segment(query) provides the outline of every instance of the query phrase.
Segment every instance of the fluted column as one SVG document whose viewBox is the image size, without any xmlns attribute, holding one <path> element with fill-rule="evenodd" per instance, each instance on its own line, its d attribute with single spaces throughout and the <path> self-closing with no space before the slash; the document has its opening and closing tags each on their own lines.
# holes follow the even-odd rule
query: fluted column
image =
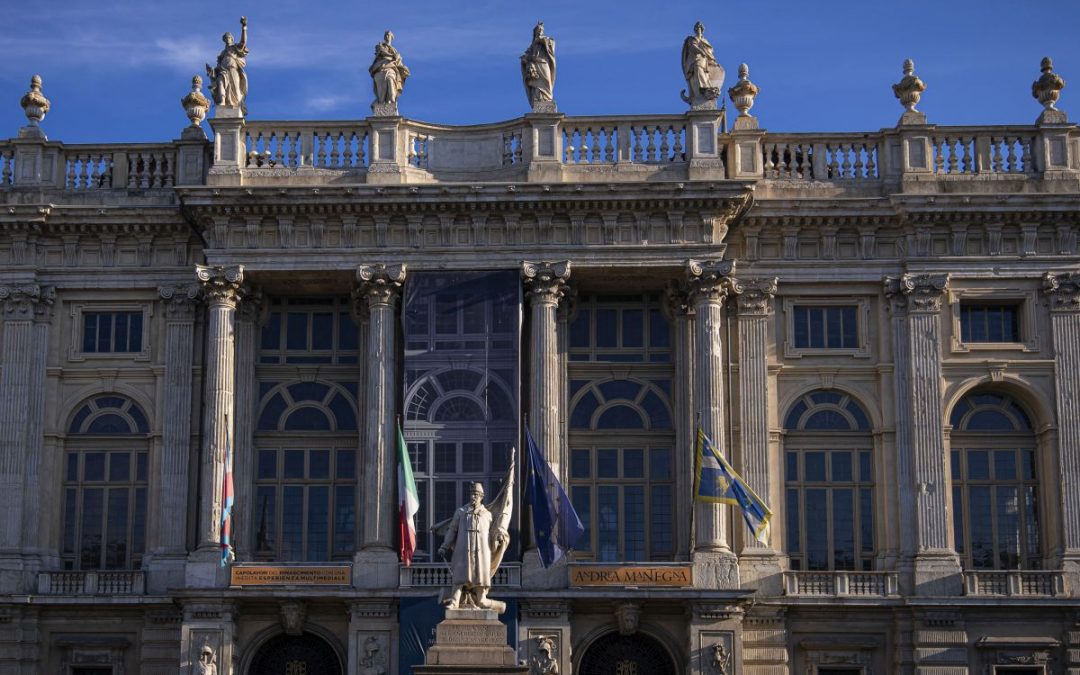
<svg viewBox="0 0 1080 675">
<path fill-rule="evenodd" d="M 192 433 L 192 368 L 194 364 L 194 324 L 200 289 L 197 284 L 179 284 L 159 287 L 165 323 L 164 383 L 162 413 L 162 447 L 158 473 L 158 499 L 155 505 L 155 526 L 151 532 L 150 548 L 154 558 L 173 555 L 183 557 L 186 553 L 186 543 L 189 481 L 188 473 Z"/>
<path fill-rule="evenodd" d="M 725 300 L 734 289 L 735 262 L 728 260 L 689 260 L 686 267 L 691 303 L 695 313 L 694 327 L 695 347 L 694 361 L 696 374 L 694 404 L 698 425 L 727 458 L 731 457 L 725 418 L 726 412 L 724 392 L 724 346 L 725 326 L 723 313 Z M 698 586 L 710 588 L 729 588 L 738 586 L 738 567 L 731 547 L 728 511 L 718 504 L 698 503 L 695 508 L 694 541 L 695 582 Z"/>
<path fill-rule="evenodd" d="M 563 376 L 559 355 L 557 335 L 557 312 L 560 300 L 565 294 L 571 269 L 569 261 L 558 262 L 522 263 L 522 274 L 531 306 L 531 345 L 529 380 L 531 384 L 528 425 L 536 441 L 559 480 L 565 484 L 563 449 L 560 442 L 559 421 L 561 383 Z"/>
<path fill-rule="evenodd" d="M 236 315 L 235 367 L 236 377 L 235 388 L 234 487 L 235 501 L 233 513 L 234 531 L 234 544 L 238 561 L 250 560 L 255 538 L 254 496 L 255 462 L 254 433 L 258 398 L 255 371 L 260 326 L 264 307 L 261 293 L 256 291 L 245 297 L 238 307 Z"/>
<path fill-rule="evenodd" d="M 672 404 L 674 409 L 675 445 L 676 450 L 674 461 L 676 495 L 689 495 L 693 486 L 694 457 L 686 450 L 694 446 L 694 414 L 693 410 L 694 370 L 693 326 L 691 321 L 688 295 L 683 288 L 673 284 L 665 288 L 664 311 L 672 324 L 673 340 L 672 359 L 674 371 L 674 385 L 672 393 Z M 675 536 L 677 560 L 686 560 L 689 556 L 691 513 L 694 505 L 686 499 L 676 499 L 676 513 Z"/>
<path fill-rule="evenodd" d="M 356 272 L 360 292 L 364 295 L 369 312 L 366 371 L 366 400 L 363 457 L 363 494 L 361 550 L 357 558 L 369 567 L 362 575 L 354 575 L 354 582 L 367 587 L 381 587 L 396 585 L 397 558 L 394 539 L 396 504 L 395 413 L 397 409 L 396 328 L 396 310 L 407 268 L 402 264 L 388 265 L 361 265 Z"/>
<path fill-rule="evenodd" d="M 241 266 L 225 267 L 196 265 L 196 277 L 202 283 L 207 309 L 207 350 L 205 362 L 202 438 L 202 453 L 200 463 L 200 502 L 198 532 L 199 549 L 205 552 L 217 552 L 220 547 L 220 523 L 222 508 L 221 501 L 227 446 L 233 435 L 233 424 L 235 420 L 235 341 L 234 324 L 236 308 L 243 296 L 243 270 Z"/>
<path fill-rule="evenodd" d="M 1049 296 L 1054 350 L 1055 384 L 1055 396 L 1058 431 L 1058 456 L 1063 530 L 1061 555 L 1063 567 L 1076 576 L 1073 583 L 1080 582 L 1080 418 L 1077 414 L 1077 404 L 1080 400 L 1080 273 L 1046 273 L 1043 282 L 1043 290 Z"/>
<path fill-rule="evenodd" d="M 948 284 L 948 274 L 905 274 L 900 277 L 885 278 L 885 292 L 894 316 L 897 448 L 902 514 L 910 514 L 911 521 L 902 524 L 903 556 L 914 563 L 913 591 L 917 594 L 951 595 L 960 592 L 959 562 L 952 544 L 944 432 L 941 353 L 941 316 L 942 300 Z"/>
</svg>

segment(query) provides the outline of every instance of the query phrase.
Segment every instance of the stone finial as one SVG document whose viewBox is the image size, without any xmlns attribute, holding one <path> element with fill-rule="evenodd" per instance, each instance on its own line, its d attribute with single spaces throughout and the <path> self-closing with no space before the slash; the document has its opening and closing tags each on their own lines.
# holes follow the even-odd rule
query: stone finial
<svg viewBox="0 0 1080 675">
<path fill-rule="evenodd" d="M 1067 124 L 1067 115 L 1056 108 L 1056 104 L 1065 85 L 1065 81 L 1057 74 L 1053 72 L 1053 63 L 1051 57 L 1044 57 L 1040 63 L 1041 76 L 1032 83 L 1032 96 L 1045 107 L 1037 120 L 1036 124 Z"/>
<path fill-rule="evenodd" d="M 50 108 L 50 101 L 41 93 L 42 81 L 40 76 L 35 74 L 31 77 L 30 89 L 21 99 L 20 104 L 29 123 L 25 131 L 34 130 L 26 134 L 20 133 L 20 137 L 45 137 L 38 127 Z"/>
<path fill-rule="evenodd" d="M 748 65 L 744 63 L 739 66 L 737 83 L 728 90 L 728 94 L 735 107 L 740 112 L 733 126 L 734 130 L 758 128 L 758 121 L 748 111 L 754 104 L 755 98 L 760 92 L 760 88 L 749 80 L 749 74 Z"/>
<path fill-rule="evenodd" d="M 193 76 L 191 90 L 186 96 L 181 99 L 181 103 L 191 124 L 188 129 L 196 130 L 201 137 L 205 139 L 205 135 L 200 126 L 207 114 L 210 104 L 207 98 L 201 92 L 203 81 L 201 77 L 197 74 Z"/>
<path fill-rule="evenodd" d="M 903 64 L 903 77 L 899 83 L 892 85 L 893 93 L 906 110 L 899 121 L 899 125 L 912 124 L 926 124 L 926 114 L 916 110 L 915 106 L 920 102 L 922 92 L 926 90 L 926 85 L 914 72 L 914 62 L 910 59 L 906 59 Z"/>
</svg>

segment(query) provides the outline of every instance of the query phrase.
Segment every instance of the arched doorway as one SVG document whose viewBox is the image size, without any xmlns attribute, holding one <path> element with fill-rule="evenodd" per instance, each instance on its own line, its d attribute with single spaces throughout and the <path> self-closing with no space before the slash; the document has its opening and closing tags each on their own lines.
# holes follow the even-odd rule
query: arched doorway
<svg viewBox="0 0 1080 675">
<path fill-rule="evenodd" d="M 342 675 L 343 671 L 339 658 L 332 647 L 323 639 L 311 633 L 304 633 L 298 636 L 280 635 L 269 640 L 258 650 L 248 670 L 248 675 Z"/>
<path fill-rule="evenodd" d="M 643 633 L 624 635 L 612 632 L 599 638 L 586 651 L 576 672 L 579 675 L 675 675 L 676 667 L 667 651 L 659 641 Z"/>
</svg>

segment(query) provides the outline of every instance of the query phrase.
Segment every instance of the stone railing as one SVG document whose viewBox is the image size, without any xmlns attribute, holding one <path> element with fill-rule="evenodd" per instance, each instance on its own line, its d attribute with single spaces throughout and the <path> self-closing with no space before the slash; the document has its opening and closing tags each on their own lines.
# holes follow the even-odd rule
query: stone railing
<svg viewBox="0 0 1080 675">
<path fill-rule="evenodd" d="M 1001 571 L 977 570 L 964 572 L 964 594 L 971 596 L 1020 596 L 1053 597 L 1065 595 L 1064 576 L 1061 571 L 1041 571 L 1019 570 Z"/>
<path fill-rule="evenodd" d="M 261 168 L 297 169 L 303 167 L 348 171 L 365 169 L 369 161 L 369 138 L 370 128 L 362 122 L 277 122 L 249 121 L 244 128 L 245 167 L 250 169 Z"/>
<path fill-rule="evenodd" d="M 763 172 L 764 179 L 781 179 L 811 181 L 875 181 L 881 177 L 881 134 L 766 134 L 761 143 Z"/>
<path fill-rule="evenodd" d="M 953 176 L 983 174 L 1032 174 L 1036 171 L 1034 163 L 1034 148 L 1037 141 L 1037 127 L 1001 126 L 997 127 L 937 127 L 931 133 L 933 168 L 935 174 Z"/>
<path fill-rule="evenodd" d="M 148 189 L 171 188 L 176 184 L 176 152 L 171 146 L 151 145 L 139 145 L 118 146 L 94 145 L 68 145 L 63 148 L 63 187 L 67 190 L 81 191 L 103 189 Z"/>
<path fill-rule="evenodd" d="M 399 586 L 404 587 L 447 587 L 451 585 L 452 573 L 447 564 L 424 563 L 415 563 L 408 567 L 402 565 L 399 569 Z M 503 564 L 499 566 L 492 580 L 492 585 L 496 587 L 517 587 L 521 586 L 520 565 Z"/>
<path fill-rule="evenodd" d="M 403 150 L 401 159 L 406 166 L 452 177 L 457 172 L 479 172 L 481 176 L 493 172 L 520 169 L 525 161 L 525 145 L 526 128 L 522 119 L 501 123 L 459 127 L 433 124 L 406 119 L 402 125 Z"/>
<path fill-rule="evenodd" d="M 829 571 L 818 572 L 802 571 L 784 571 L 784 593 L 789 596 L 822 597 L 854 596 L 859 597 L 887 597 L 899 595 L 897 572 Z"/>
<path fill-rule="evenodd" d="M 642 117 L 566 117 L 560 126 L 563 147 L 562 162 L 567 165 L 582 164 L 604 164 L 627 163 L 650 164 L 682 163 L 687 160 L 687 126 L 686 117 L 679 115 Z"/>
<path fill-rule="evenodd" d="M 69 571 L 41 572 L 38 576 L 38 593 L 44 595 L 141 595 L 145 593 L 145 573 L 141 571 L 103 571 Z"/>
<path fill-rule="evenodd" d="M 14 182 L 15 173 L 14 148 L 9 145 L 0 144 L 0 189 L 8 187 Z"/>
</svg>

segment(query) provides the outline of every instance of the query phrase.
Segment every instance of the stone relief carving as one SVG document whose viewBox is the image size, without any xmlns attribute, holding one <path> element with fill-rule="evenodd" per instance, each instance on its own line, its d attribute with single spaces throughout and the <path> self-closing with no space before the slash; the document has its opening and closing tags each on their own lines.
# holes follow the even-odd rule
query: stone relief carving
<svg viewBox="0 0 1080 675">
<path fill-rule="evenodd" d="M 1050 296 L 1050 306 L 1052 311 L 1063 312 L 1080 312 L 1080 273 L 1066 273 L 1056 274 L 1048 272 L 1044 275 L 1042 287 L 1044 293 Z"/>
<path fill-rule="evenodd" d="M 369 634 L 364 640 L 362 644 L 363 656 L 360 660 L 358 675 L 387 675 L 387 659 L 384 648 L 383 639 L 379 636 Z"/>
<path fill-rule="evenodd" d="M 775 276 L 771 278 L 751 279 L 738 281 L 735 288 L 737 294 L 738 312 L 743 315 L 766 315 L 771 311 L 772 303 L 777 291 L 778 280 Z"/>
<path fill-rule="evenodd" d="M 725 645 L 725 640 L 721 639 L 713 644 L 710 664 L 716 675 L 729 675 L 731 672 L 732 653 L 729 645 Z"/>
<path fill-rule="evenodd" d="M 410 70 L 405 66 L 398 50 L 391 45 L 395 35 L 389 30 L 384 33 L 383 41 L 376 45 L 374 51 L 374 59 L 369 69 L 369 73 L 372 77 L 375 100 L 372 104 L 372 110 L 374 115 L 394 115 L 398 114 L 397 101 L 410 74 Z"/>
<path fill-rule="evenodd" d="M 304 625 L 306 618 L 306 607 L 304 603 L 299 601 L 287 601 L 280 604 L 280 617 L 283 629 L 287 635 L 298 636 L 302 634 Z"/>
<path fill-rule="evenodd" d="M 553 636 L 542 635 L 535 638 L 536 642 L 535 653 L 532 660 L 531 665 L 530 675 L 560 675 L 560 671 L 558 659 L 557 637 Z"/>
<path fill-rule="evenodd" d="M 533 112 L 553 113 L 557 111 L 553 96 L 556 71 L 555 42 L 553 38 L 544 35 L 544 22 L 538 22 L 534 28 L 532 42 L 521 57 L 521 68 L 524 87 Z"/>
<path fill-rule="evenodd" d="M 193 671 L 196 675 L 217 675 L 216 655 L 212 647 L 208 644 L 204 643 L 194 664 Z"/>
<path fill-rule="evenodd" d="M 615 614 L 617 626 L 620 634 L 625 635 L 632 635 L 638 631 L 642 609 L 640 603 L 628 602 L 618 604 L 615 608 Z"/>
<path fill-rule="evenodd" d="M 215 66 L 206 65 L 206 73 L 210 79 L 212 96 L 216 105 L 222 107 L 240 108 L 243 114 L 247 115 L 246 100 L 248 89 L 248 82 L 245 69 L 246 65 L 245 57 L 250 53 L 247 44 L 247 19 L 243 15 L 240 19 L 241 27 L 240 42 L 234 43 L 234 36 L 230 31 L 222 35 L 224 46 L 218 56 Z"/>
<path fill-rule="evenodd" d="M 681 56 L 682 69 L 688 87 L 679 94 L 682 100 L 690 105 L 691 109 L 716 109 L 716 101 L 722 89 L 725 72 L 716 60 L 712 46 L 704 36 L 704 27 L 700 21 L 694 24 L 694 34 L 685 38 Z"/>
<path fill-rule="evenodd" d="M 937 313 L 941 311 L 944 293 L 948 286 L 949 274 L 925 274 L 919 275 L 905 274 L 899 277 L 886 277 L 884 281 L 885 294 L 891 305 L 890 309 L 896 313 L 905 310 L 915 313 Z"/>
</svg>

